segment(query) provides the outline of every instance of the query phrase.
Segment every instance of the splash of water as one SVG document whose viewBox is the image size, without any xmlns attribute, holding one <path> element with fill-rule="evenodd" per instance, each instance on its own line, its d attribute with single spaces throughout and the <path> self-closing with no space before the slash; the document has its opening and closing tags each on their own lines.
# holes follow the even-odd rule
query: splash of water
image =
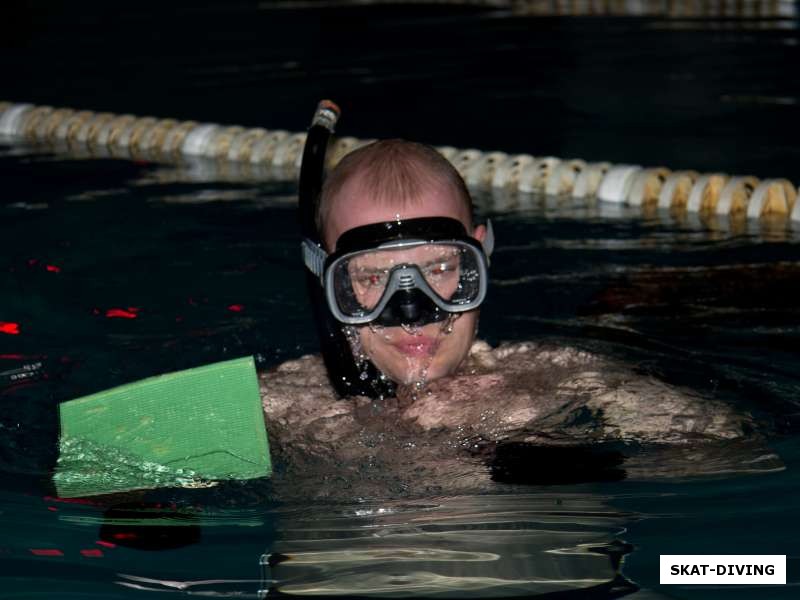
<svg viewBox="0 0 800 600">
<path fill-rule="evenodd" d="M 426 357 L 425 363 L 418 372 L 418 376 L 410 383 L 410 399 L 415 402 L 425 390 L 427 386 L 430 367 L 436 354 L 435 352 Z M 443 337 L 452 334 L 455 321 L 462 315 L 451 312 L 441 324 L 437 331 L 434 346 L 438 350 Z M 414 335 L 421 335 L 422 331 L 420 327 L 416 326 L 408 326 L 402 325 L 403 329 L 408 333 Z"/>
<path fill-rule="evenodd" d="M 367 374 L 366 369 L 368 358 L 363 348 L 361 341 L 360 336 L 356 327 L 348 325 L 342 328 L 346 338 L 350 346 L 353 356 L 356 361 L 358 368 L 362 370 L 361 377 L 363 380 Z"/>
</svg>

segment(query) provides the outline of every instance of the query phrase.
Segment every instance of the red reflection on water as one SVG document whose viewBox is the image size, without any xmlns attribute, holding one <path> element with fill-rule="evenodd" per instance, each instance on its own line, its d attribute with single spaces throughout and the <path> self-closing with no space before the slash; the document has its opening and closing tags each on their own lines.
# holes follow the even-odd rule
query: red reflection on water
<svg viewBox="0 0 800 600">
<path fill-rule="evenodd" d="M 244 305 L 238 304 L 233 304 L 229 306 L 226 308 L 230 311 L 235 312 L 242 312 L 244 309 Z"/>
<path fill-rule="evenodd" d="M 60 267 L 53 265 L 46 265 L 46 269 L 48 272 L 59 273 L 61 271 Z"/>
<path fill-rule="evenodd" d="M 101 504 L 97 502 L 88 499 L 82 498 L 65 498 L 57 497 L 46 495 L 41 498 L 45 501 L 49 501 L 65 503 L 76 504 L 88 505 L 93 506 L 101 506 Z"/>
<path fill-rule="evenodd" d="M 95 543 L 98 545 L 108 548 L 116 548 L 117 546 L 116 544 L 102 540 L 97 540 Z"/>
<path fill-rule="evenodd" d="M 80 552 L 82 556 L 87 557 L 101 558 L 104 556 L 102 550 L 96 549 L 81 549 Z"/>
<path fill-rule="evenodd" d="M 3 333 L 11 335 L 19 335 L 20 333 L 19 324 L 11 322 L 4 322 L 0 321 L 0 333 Z"/>
<path fill-rule="evenodd" d="M 36 556 L 62 556 L 64 555 L 62 551 L 58 549 L 28 549 L 32 554 Z"/>
<path fill-rule="evenodd" d="M 126 309 L 116 308 L 108 309 L 104 315 L 108 318 L 121 318 L 132 319 L 137 318 L 138 308 L 129 307 L 126 311 Z"/>
</svg>

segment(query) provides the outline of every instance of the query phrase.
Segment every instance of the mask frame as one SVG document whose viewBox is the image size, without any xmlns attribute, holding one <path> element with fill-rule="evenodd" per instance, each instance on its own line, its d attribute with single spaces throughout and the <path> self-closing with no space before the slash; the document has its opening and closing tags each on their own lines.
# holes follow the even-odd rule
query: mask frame
<svg viewBox="0 0 800 600">
<path fill-rule="evenodd" d="M 443 320 L 448 313 L 460 313 L 478 308 L 483 302 L 487 293 L 489 257 L 493 248 L 493 234 L 490 221 L 487 225 L 487 234 L 484 244 L 469 236 L 460 220 L 445 217 L 423 217 L 413 219 L 392 221 L 361 226 L 344 232 L 336 242 L 336 251 L 329 255 L 318 245 L 307 239 L 303 240 L 303 254 L 306 267 L 321 280 L 329 310 L 336 319 L 345 325 L 363 325 L 379 320 L 386 326 Z M 421 247 L 430 244 L 454 245 L 472 254 L 478 274 L 478 291 L 474 298 L 461 302 L 451 302 L 441 297 L 429 284 L 416 264 L 401 264 L 391 269 L 388 282 L 379 300 L 372 309 L 350 315 L 342 310 L 336 297 L 334 275 L 338 264 L 359 253 L 374 250 L 390 250 Z M 405 298 L 410 298 L 413 291 L 423 294 L 428 300 L 419 312 L 426 318 L 392 315 L 397 309 L 398 302 L 394 302 L 398 294 Z"/>
</svg>

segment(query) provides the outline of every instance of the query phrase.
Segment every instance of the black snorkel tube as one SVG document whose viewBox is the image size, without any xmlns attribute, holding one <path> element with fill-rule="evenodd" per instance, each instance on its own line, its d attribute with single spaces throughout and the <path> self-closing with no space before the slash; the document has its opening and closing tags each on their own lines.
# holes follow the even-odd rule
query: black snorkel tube
<svg viewBox="0 0 800 600">
<path fill-rule="evenodd" d="M 335 319 L 327 304 L 320 279 L 305 268 L 308 293 L 320 342 L 322 354 L 331 383 L 338 395 L 342 397 L 360 395 L 376 398 L 395 396 L 395 384 L 381 374 L 369 359 L 357 364 L 341 323 Z M 332 101 L 324 100 L 319 103 L 308 131 L 304 148 L 298 188 L 299 202 L 299 220 L 302 236 L 321 247 L 322 240 L 316 224 L 316 217 L 323 180 L 327 146 L 340 114 L 340 109 Z"/>
</svg>

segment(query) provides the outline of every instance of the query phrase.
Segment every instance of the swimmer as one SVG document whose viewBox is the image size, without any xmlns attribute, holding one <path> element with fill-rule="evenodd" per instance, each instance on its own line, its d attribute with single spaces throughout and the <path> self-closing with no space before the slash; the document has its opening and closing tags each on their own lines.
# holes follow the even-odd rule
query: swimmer
<svg viewBox="0 0 800 600">
<path fill-rule="evenodd" d="M 322 318 L 323 357 L 311 356 L 288 362 L 262 377 L 262 394 L 269 432 L 277 455 L 297 473 L 314 472 L 327 460 L 339 472 L 349 464 L 352 476 L 379 482 L 379 490 L 394 486 L 403 491 L 444 481 L 469 489 L 479 489 L 491 476 L 484 450 L 502 442 L 544 445 L 606 442 L 678 444 L 691 440 L 726 441 L 741 439 L 753 426 L 751 418 L 726 405 L 636 374 L 604 358 L 570 347 L 525 343 L 492 347 L 475 339 L 481 302 L 485 296 L 493 241 L 490 226 L 473 222 L 470 196 L 459 174 L 434 148 L 398 139 L 374 142 L 345 156 L 323 183 L 302 247 L 318 319 Z M 339 331 L 346 347 L 326 357 L 326 336 L 334 337 Z M 398 386 L 357 387 L 367 376 L 370 384 L 390 381 Z M 412 448 L 414 469 L 411 479 L 399 475 L 407 472 Z"/>
</svg>

